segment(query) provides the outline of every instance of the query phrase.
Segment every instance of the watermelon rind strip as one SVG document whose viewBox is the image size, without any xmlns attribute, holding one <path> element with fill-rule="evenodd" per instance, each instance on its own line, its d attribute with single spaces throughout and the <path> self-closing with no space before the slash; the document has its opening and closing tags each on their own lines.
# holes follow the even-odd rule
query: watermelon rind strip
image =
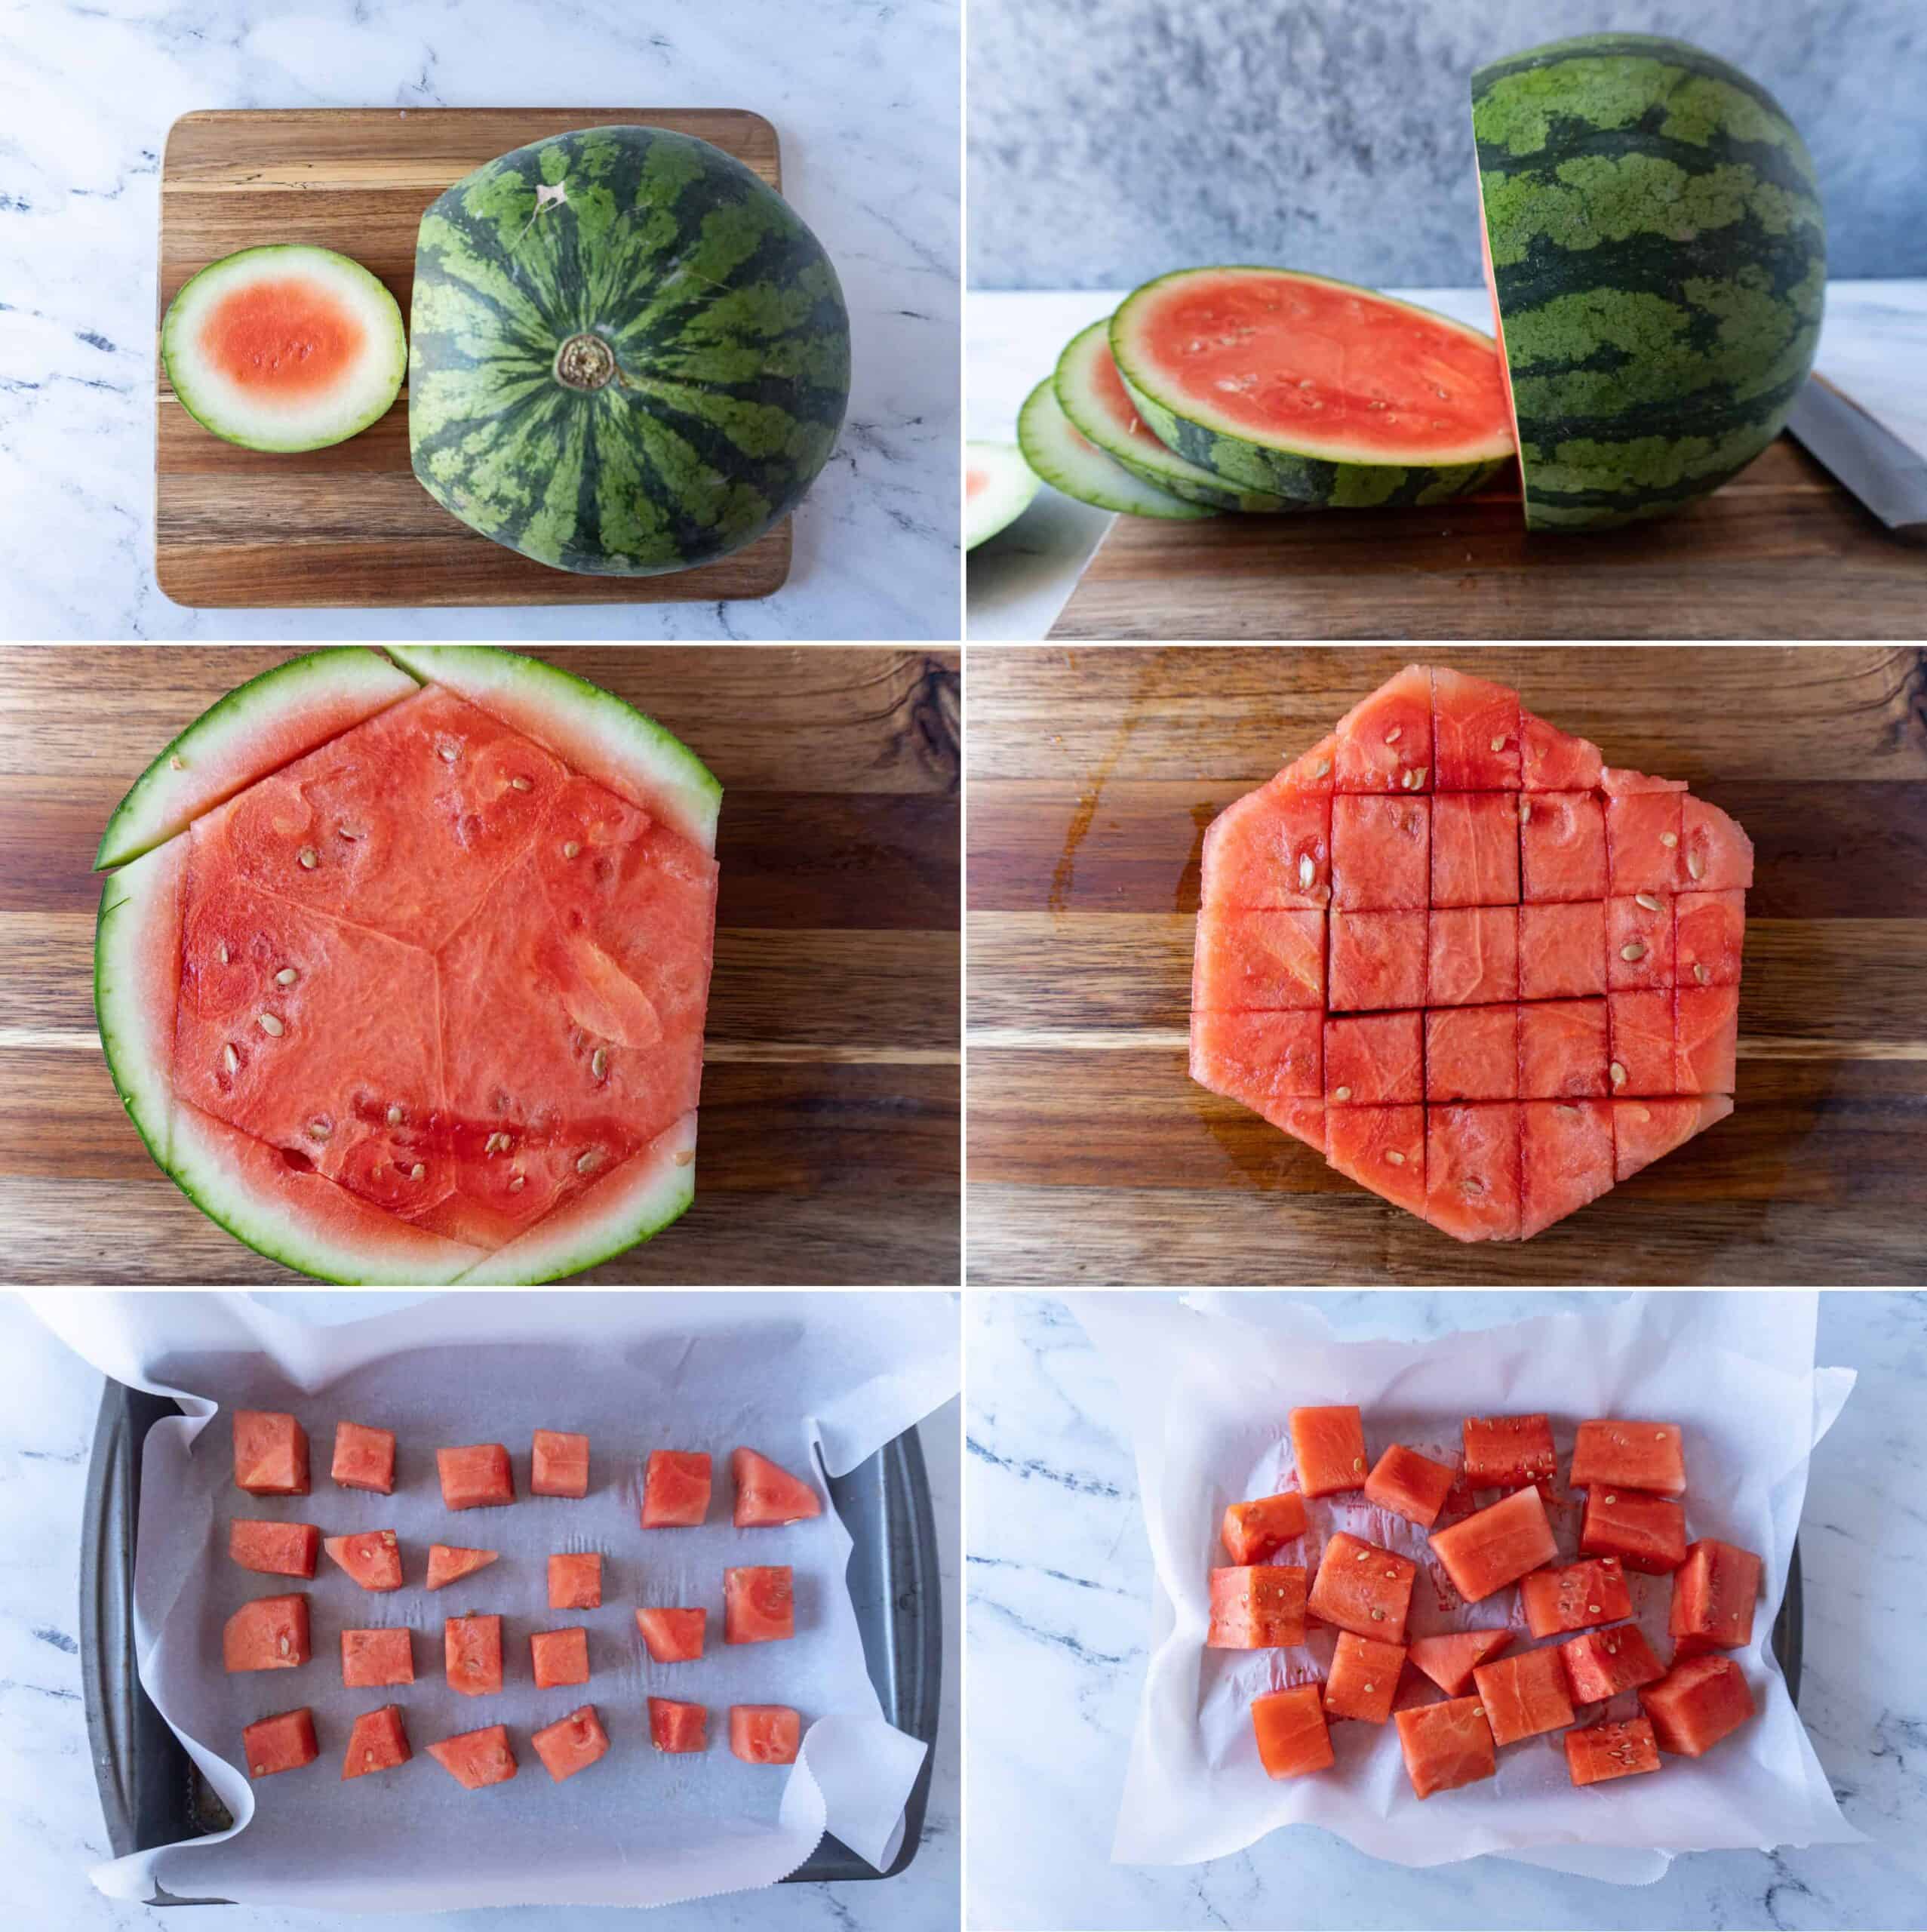
<svg viewBox="0 0 1927 1932">
<path fill-rule="evenodd" d="M 171 1165 L 172 1106 L 171 1064 L 174 998 L 171 995 L 158 1011 L 149 974 L 157 952 L 171 955 L 178 971 L 182 884 L 188 842 L 179 837 L 154 849 L 103 879 L 97 929 L 94 988 L 95 1010 L 108 1069 L 126 1112 L 156 1163 L 165 1171 Z"/>
<path fill-rule="evenodd" d="M 1025 460 L 1046 483 L 1073 499 L 1112 512 L 1172 520 L 1192 520 L 1209 517 L 1216 512 L 1150 484 L 1083 439 L 1063 412 L 1053 378 L 1047 377 L 1033 390 L 1019 414 L 1019 441 Z"/>
</svg>

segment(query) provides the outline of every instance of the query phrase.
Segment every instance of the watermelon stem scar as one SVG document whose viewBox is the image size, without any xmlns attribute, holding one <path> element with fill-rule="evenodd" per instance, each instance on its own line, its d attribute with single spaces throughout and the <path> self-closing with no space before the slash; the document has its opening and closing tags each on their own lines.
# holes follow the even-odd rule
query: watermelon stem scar
<svg viewBox="0 0 1927 1932">
<path fill-rule="evenodd" d="M 613 351 L 602 338 L 592 334 L 581 334 L 568 337 L 559 346 L 554 370 L 557 380 L 571 389 L 589 392 L 601 389 L 613 380 L 621 380 L 627 386 L 626 379 L 622 378 Z"/>
</svg>

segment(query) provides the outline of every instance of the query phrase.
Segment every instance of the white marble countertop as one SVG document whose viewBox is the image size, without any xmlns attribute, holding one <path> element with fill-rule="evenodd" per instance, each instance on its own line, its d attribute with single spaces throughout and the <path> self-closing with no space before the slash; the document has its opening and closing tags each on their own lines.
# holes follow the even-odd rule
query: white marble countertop
<svg viewBox="0 0 1927 1932">
<path fill-rule="evenodd" d="M 1927 453 L 1927 279 L 1832 282 L 1815 366 L 1914 448 Z M 1113 517 L 1042 486 L 1031 507 L 1009 531 L 969 557 L 967 630 L 973 641 L 1035 641 L 1047 635 Z M 1126 291 L 972 291 L 966 309 L 965 353 L 967 438 L 1015 443 L 1017 411 L 1074 334 L 1115 309 Z M 1490 328 L 1490 303 L 1483 288 L 1388 291 L 1485 329 Z"/>
<path fill-rule="evenodd" d="M 1147 1654 L 1151 1565 L 1120 1397 L 1065 1300 L 985 1292 L 970 1297 L 966 1315 L 970 1831 L 969 1926 L 1011 1932 L 1033 1928 L 1399 1927 L 1920 1926 L 1927 1887 L 1927 1677 L 1918 1640 L 1927 1521 L 1915 1495 L 1927 1455 L 1927 1296 L 1842 1293 L 1821 1297 L 1818 1359 L 1858 1370 L 1860 1380 L 1839 1421 L 1815 1452 L 1802 1525 L 1806 1635 L 1799 1711 L 1847 1819 L 1873 1839 L 1869 1844 L 1684 1855 L 1652 1886 L 1616 1887 L 1489 1857 L 1421 1871 L 1373 1860 L 1314 1826 L 1291 1827 L 1233 1857 L 1191 1867 L 1114 1866 L 1108 1856 Z M 1343 1334 L 1418 1337 L 1456 1327 L 1490 1326 L 1581 1302 L 1576 1294 L 1368 1293 L 1308 1296 Z"/>
<path fill-rule="evenodd" d="M 36 0 L 0 17 L 0 67 L 12 80 L 0 222 L 0 635 L 26 638 L 373 639 L 662 638 L 682 641 L 954 638 L 958 630 L 958 0 L 736 1 L 727 8 L 582 0 L 558 8 L 526 0 L 391 0 L 376 8 L 354 0 L 204 0 L 183 10 L 124 0 Z M 153 571 L 156 230 L 160 154 L 171 122 L 189 109 L 350 106 L 595 106 L 740 107 L 764 114 L 781 138 L 785 192 L 836 263 L 851 314 L 856 377 L 838 448 L 796 517 L 794 568 L 784 590 L 762 601 L 447 610 L 190 611 L 161 594 Z"/>
<path fill-rule="evenodd" d="M 47 1333 L 14 1297 L 0 1295 L 0 1871 L 5 1872 L 5 1923 L 20 1932 L 81 1932 L 142 1924 L 182 1932 L 324 1932 L 376 1925 L 398 1932 L 574 1932 L 614 1921 L 614 1913 L 533 1908 L 369 1916 L 262 1909 L 181 1907 L 158 1911 L 105 1899 L 88 1882 L 87 1869 L 111 1856 L 96 1789 L 81 1697 L 78 1636 L 78 1560 L 84 1494 L 102 1378 Z M 954 1932 L 960 1872 L 958 1737 L 960 1530 L 959 1407 L 953 1401 L 920 1427 L 936 1512 L 940 1557 L 945 1652 L 940 1725 L 923 1844 L 908 1870 L 892 1881 L 788 1885 L 656 1909 L 646 1921 L 668 1932 Z M 276 1306 L 327 1320 L 348 1319 L 407 1303 L 409 1295 L 311 1291 L 273 1297 Z"/>
</svg>

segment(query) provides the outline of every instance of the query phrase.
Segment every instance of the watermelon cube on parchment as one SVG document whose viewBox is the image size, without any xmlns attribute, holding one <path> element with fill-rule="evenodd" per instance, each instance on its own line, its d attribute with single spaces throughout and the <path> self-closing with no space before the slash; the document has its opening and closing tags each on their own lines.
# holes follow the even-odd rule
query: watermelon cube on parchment
<svg viewBox="0 0 1927 1932">
<path fill-rule="evenodd" d="M 1710 893 L 1749 888 L 1753 884 L 1754 849 L 1750 838 L 1732 819 L 1717 807 L 1689 795 L 1683 801 L 1681 835 L 1684 890 Z"/>
<path fill-rule="evenodd" d="M 1682 1429 L 1676 1424 L 1651 1420 L 1606 1418 L 1586 1420 L 1578 1426 L 1572 1462 L 1571 1481 L 1575 1488 L 1621 1486 L 1655 1495 L 1678 1497 L 1687 1487 Z"/>
<path fill-rule="evenodd" d="M 1587 740 L 1566 732 L 1521 708 L 1521 779 L 1523 789 L 1529 792 L 1587 791 L 1597 788 L 1602 782 L 1603 758 L 1598 746 Z"/>
<path fill-rule="evenodd" d="M 1436 668 L 1431 672 L 1435 791 L 1448 793 L 1516 791 L 1521 783 L 1520 706 L 1517 693 L 1502 685 L 1448 668 Z"/>
<path fill-rule="evenodd" d="M 1335 1762 L 1318 1684 L 1306 1683 L 1262 1694 L 1252 1700 L 1251 1712 L 1255 1737 L 1260 1759 L 1268 1776 L 1275 1780 L 1289 1779 L 1330 1767 Z"/>
<path fill-rule="evenodd" d="M 800 1714 L 791 1707 L 770 1705 L 732 1705 L 729 1714 L 730 1749 L 739 1760 L 754 1764 L 786 1764 L 794 1761 L 801 1749 L 801 1723 Z"/>
<path fill-rule="evenodd" d="M 1483 1706 L 1495 1743 L 1501 1746 L 1570 1725 L 1575 1718 L 1565 1672 L 1556 1649 L 1532 1650 L 1476 1666 L 1474 1674 L 1478 1700 Z"/>
<path fill-rule="evenodd" d="M 1676 1149 L 1702 1130 L 1732 1114 L 1734 1103 L 1730 1094 L 1689 1098 L 1615 1101 L 1613 1109 L 1616 1179 L 1621 1181 Z"/>
<path fill-rule="evenodd" d="M 739 1446 L 731 1454 L 731 1474 L 734 1491 L 733 1524 L 736 1527 L 778 1527 L 818 1517 L 822 1512 L 822 1500 L 813 1485 L 752 1449 Z"/>
<path fill-rule="evenodd" d="M 515 1777 L 518 1767 L 506 1726 L 496 1724 L 453 1737 L 428 1746 L 429 1754 L 466 1789 L 474 1789 L 507 1782 Z"/>
<path fill-rule="evenodd" d="M 601 1607 L 602 1598 L 602 1558 L 600 1552 L 558 1552 L 550 1555 L 547 1564 L 548 1602 L 551 1609 L 592 1609 Z"/>
<path fill-rule="evenodd" d="M 1643 891 L 1633 895 L 1612 897 L 1607 900 L 1607 959 L 1609 989 L 1613 991 L 1670 987 L 1674 983 L 1674 903 L 1672 897 L 1661 892 Z"/>
<path fill-rule="evenodd" d="M 1681 860 L 1682 797 L 1686 789 L 1683 783 L 1608 767 L 1603 769 L 1600 782 L 1605 793 L 1610 892 L 1624 896 L 1643 891 L 1671 894 L 1688 883 Z"/>
<path fill-rule="evenodd" d="M 1403 1644 L 1417 1567 L 1410 1559 L 1342 1531 L 1334 1531 L 1326 1542 L 1306 1602 L 1309 1614 L 1325 1623 L 1388 1643 Z"/>
<path fill-rule="evenodd" d="M 1462 1697 L 1472 1689 L 1475 1668 L 1506 1650 L 1514 1640 L 1515 1633 L 1507 1627 L 1458 1632 L 1415 1639 L 1407 1647 L 1410 1662 L 1449 1697 Z"/>
<path fill-rule="evenodd" d="M 343 1420 L 337 1425 L 330 1471 L 332 1480 L 337 1486 L 389 1494 L 395 1487 L 397 1438 L 394 1432 Z"/>
<path fill-rule="evenodd" d="M 1514 1103 L 1433 1106 L 1428 1109 L 1425 1219 L 1455 1238 L 1464 1241 L 1517 1239 L 1521 1215 L 1519 1111 Z"/>
<path fill-rule="evenodd" d="M 493 1550 L 436 1544 L 432 1544 L 429 1555 L 426 1588 L 437 1590 L 498 1560 L 499 1552 Z"/>
<path fill-rule="evenodd" d="M 1334 774 L 1334 789 L 1338 793 L 1379 792 L 1423 793 L 1432 789 L 1431 678 L 1422 667 L 1409 666 L 1358 703 L 1338 721 Z"/>
<path fill-rule="evenodd" d="M 1369 1106 L 1416 1103 L 1424 1100 L 1423 1017 L 1417 1010 L 1334 1018 L 1325 1022 L 1323 1051 L 1326 1106 Z"/>
<path fill-rule="evenodd" d="M 1329 916 L 1329 964 L 1326 1005 L 1334 1012 L 1422 1008 L 1426 999 L 1428 913 L 1420 910 L 1370 912 L 1333 912 Z"/>
<path fill-rule="evenodd" d="M 1229 906 L 1255 909 L 1321 909 L 1330 902 L 1332 884 L 1331 823 L 1332 801 L 1329 786 L 1314 789 L 1292 782 L 1283 773 L 1269 783 L 1239 798 L 1217 816 L 1206 831 L 1201 857 L 1200 896 Z"/>
<path fill-rule="evenodd" d="M 306 1432 L 291 1413 L 236 1410 L 232 1421 L 235 1484 L 242 1490 L 257 1495 L 305 1495 L 310 1493 L 309 1441 Z"/>
<path fill-rule="evenodd" d="M 1440 908 L 1429 914 L 1425 1001 L 1431 1008 L 1508 1004 L 1517 1000 L 1520 986 L 1518 912 L 1514 906 Z"/>
<path fill-rule="evenodd" d="M 258 1779 L 300 1767 L 314 1761 L 319 1753 L 311 1709 L 305 1707 L 264 1718 L 244 1727 L 243 1756 L 251 1777 Z"/>
<path fill-rule="evenodd" d="M 1272 1119 L 1292 1101 L 1323 1098 L 1323 1013 L 1318 1010 L 1194 1013 L 1190 1030 L 1190 1075 L 1198 1084 Z"/>
<path fill-rule="evenodd" d="M 1233 1565 L 1243 1566 L 1263 1563 L 1285 1544 L 1302 1537 L 1308 1523 L 1303 1495 L 1293 1491 L 1233 1503 L 1225 1509 L 1221 1526 L 1221 1539 Z"/>
<path fill-rule="evenodd" d="M 1414 1793 L 1422 1800 L 1440 1791 L 1457 1788 L 1494 1776 L 1497 1769 L 1495 1740 L 1480 1701 L 1475 1697 L 1460 1697 L 1443 1703 L 1411 1707 L 1395 1714 L 1402 1753 Z"/>
<path fill-rule="evenodd" d="M 1604 1629 L 1584 1632 L 1557 1647 L 1557 1654 L 1563 1660 L 1575 1703 L 1603 1703 L 1625 1690 L 1655 1681 L 1665 1674 L 1665 1666 L 1657 1659 L 1637 1624 L 1628 1622 Z"/>
<path fill-rule="evenodd" d="M 1327 1715 L 1383 1725 L 1391 1716 L 1394 1699 L 1406 1655 L 1403 1644 L 1379 1641 L 1348 1629 L 1340 1632 L 1323 1690 L 1323 1706 Z"/>
<path fill-rule="evenodd" d="M 1464 1477 L 1471 1487 L 1515 1489 L 1529 1484 L 1548 1484 L 1556 1475 L 1556 1460 L 1549 1416 L 1543 1412 L 1498 1417 L 1468 1417 L 1461 1422 Z"/>
<path fill-rule="evenodd" d="M 1193 983 L 1193 1010 L 1208 1012 L 1320 1009 L 1326 1004 L 1326 915 L 1319 912 L 1234 909 L 1207 904 L 1200 909 L 1196 936 Z"/>
<path fill-rule="evenodd" d="M 1298 1406 L 1290 1411 L 1289 1424 L 1299 1488 L 1306 1497 L 1314 1497 L 1362 1490 L 1368 1470 L 1360 1410 L 1356 1404 Z"/>
<path fill-rule="evenodd" d="M 1436 907 L 1508 906 L 1520 901 L 1520 839 L 1516 793 L 1483 791 L 1437 796 L 1431 801 L 1431 903 Z"/>
<path fill-rule="evenodd" d="M 1372 1107 L 1329 1107 L 1326 1109 L 1326 1158 L 1334 1168 L 1394 1204 L 1423 1218 L 1425 1200 L 1425 1107 L 1414 1105 Z"/>
<path fill-rule="evenodd" d="M 788 1566 L 740 1566 L 725 1569 L 725 1641 L 732 1645 L 789 1639 L 794 1635 L 794 1602 L 792 1569 Z"/>
<path fill-rule="evenodd" d="M 1607 896 L 1609 877 L 1605 818 L 1602 801 L 1591 792 L 1543 793 L 1521 798 L 1518 809 L 1521 897 L 1526 903 L 1575 902 L 1603 900 Z"/>
<path fill-rule="evenodd" d="M 666 1451 L 652 1451 L 647 1464 L 641 1524 L 645 1528 L 700 1526 L 707 1514 L 711 1490 L 711 1460 L 708 1453 Z"/>
<path fill-rule="evenodd" d="M 1529 1485 L 1431 1535 L 1429 1546 L 1461 1596 L 1468 1603 L 1477 1601 L 1555 1560 L 1558 1549 L 1539 1489 Z"/>
<path fill-rule="evenodd" d="M 1685 1561 L 1673 1577 L 1668 1629 L 1675 1642 L 1675 1660 L 1709 1648 L 1741 1648 L 1750 1644 L 1763 1567 L 1761 1559 L 1750 1551 L 1716 1539 L 1701 1539 L 1689 1546 Z"/>
<path fill-rule="evenodd" d="M 1535 1638 L 1557 1635 L 1630 1617 L 1633 1613 L 1630 1595 L 1618 1558 L 1606 1557 L 1533 1571 L 1520 1580 L 1520 1599 L 1529 1632 Z"/>
<path fill-rule="evenodd" d="M 1678 987 L 1675 1002 L 1676 1046 L 1675 1090 L 1680 1094 L 1732 1094 L 1736 1084 L 1738 987 L 1692 985 Z"/>
<path fill-rule="evenodd" d="M 444 1621 L 445 1675 L 450 1687 L 464 1696 L 493 1695 L 501 1692 L 503 1681 L 502 1623 L 499 1615 L 489 1614 L 449 1618 Z"/>
<path fill-rule="evenodd" d="M 1671 989 L 1615 992 L 1607 999 L 1610 1041 L 1609 1085 L 1613 1096 L 1670 1096 L 1674 1090 L 1674 998 Z"/>
<path fill-rule="evenodd" d="M 1332 801 L 1332 904 L 1350 910 L 1423 909 L 1428 903 L 1428 856 L 1431 801 L 1425 798 L 1340 795 Z"/>
<path fill-rule="evenodd" d="M 1563 1740 L 1572 1786 L 1581 1786 L 1658 1770 L 1661 1766 L 1654 1730 L 1649 1720 L 1641 1718 L 1606 1721 L 1567 1732 Z"/>
<path fill-rule="evenodd" d="M 1363 1493 L 1367 1501 L 1428 1530 L 1435 1522 L 1455 1478 L 1455 1471 L 1402 1444 L 1388 1447 L 1367 1475 Z"/>
<path fill-rule="evenodd" d="M 1522 1238 L 1530 1237 L 1607 1191 L 1615 1183 L 1614 1149 L 1609 1106 L 1596 1100 L 1521 1102 Z"/>
<path fill-rule="evenodd" d="M 1676 919 L 1674 954 L 1677 980 L 1680 985 L 1737 986 L 1740 981 L 1745 922 L 1744 892 L 1737 889 L 1716 892 L 1692 892 L 1680 894 L 1674 902 Z"/>
<path fill-rule="evenodd" d="M 586 1628 L 575 1626 L 563 1629 L 531 1633 L 530 1639 L 533 1676 L 538 1690 L 587 1683 L 590 1676 Z"/>
<path fill-rule="evenodd" d="M 1467 1101 L 1504 1101 L 1517 1098 L 1518 1090 L 1517 1029 L 1520 1008 L 1513 1004 L 1428 1010 L 1425 1016 L 1426 1100 L 1432 1103 Z"/>
<path fill-rule="evenodd" d="M 1735 1661 L 1721 1651 L 1698 1653 L 1678 1661 L 1659 1680 L 1641 1689 L 1639 1698 L 1661 1749 L 1677 1755 L 1698 1757 L 1753 1715 L 1756 1707 L 1744 1674 Z"/>
<path fill-rule="evenodd" d="M 706 1749 L 707 1707 L 701 1704 L 653 1697 L 647 1700 L 652 1741 L 656 1751 L 669 1754 L 699 1753 Z"/>
<path fill-rule="evenodd" d="M 230 1521 L 229 1556 L 241 1567 L 255 1572 L 312 1579 L 321 1544 L 319 1529 L 316 1525 L 235 1518 Z"/>
<path fill-rule="evenodd" d="M 394 1768 L 409 1761 L 412 1755 L 405 1729 L 402 1707 L 392 1704 L 356 1717 L 344 1758 L 341 1777 L 345 1780 Z"/>
<path fill-rule="evenodd" d="M 1582 1554 L 1615 1556 L 1626 1567 L 1655 1576 L 1675 1571 L 1686 1560 L 1685 1515 L 1681 1505 L 1669 1498 L 1610 1486 L 1595 1485 L 1589 1489 L 1581 1528 L 1580 1549 Z"/>
<path fill-rule="evenodd" d="M 704 1654 L 707 1611 L 700 1607 L 640 1607 L 635 1612 L 637 1626 L 652 1661 L 659 1663 L 699 1660 Z"/>
<path fill-rule="evenodd" d="M 385 1592 L 398 1590 L 403 1584 L 402 1560 L 396 1533 L 392 1530 L 382 1530 L 324 1540 L 324 1549 L 330 1559 L 346 1571 L 364 1592 Z"/>
<path fill-rule="evenodd" d="M 1603 901 L 1526 904 L 1519 909 L 1520 994 L 1523 1000 L 1542 1000 L 1603 995 L 1607 990 L 1606 906 Z"/>
<path fill-rule="evenodd" d="M 413 1683 L 415 1680 L 412 1652 L 412 1633 L 407 1627 L 403 1626 L 367 1629 L 344 1629 L 340 1634 L 342 1681 L 347 1688 L 381 1687 Z"/>
<path fill-rule="evenodd" d="M 1308 1573 L 1302 1565 L 1257 1564 L 1212 1568 L 1209 1579 L 1209 1614 L 1206 1647 L 1231 1649 L 1258 1649 L 1299 1644 L 1305 1641 Z"/>
<path fill-rule="evenodd" d="M 257 1599 L 245 1604 L 228 1618 L 223 1627 L 223 1649 L 225 1669 L 230 1673 L 301 1667 L 310 1660 L 309 1601 L 304 1595 L 294 1594 Z"/>
<path fill-rule="evenodd" d="M 1609 1094 L 1609 1023 L 1606 1002 L 1597 998 L 1529 1003 L 1520 1008 L 1517 1088 L 1520 1099 L 1530 1100 L 1602 1098 Z"/>
<path fill-rule="evenodd" d="M 533 1496 L 579 1500 L 587 1497 L 589 1477 L 589 1438 L 585 1434 L 536 1429 L 533 1435 L 530 1489 Z"/>
<path fill-rule="evenodd" d="M 436 1454 L 438 1475 L 445 1506 L 452 1511 L 510 1504 L 515 1500 L 509 1454 L 504 1444 L 492 1443 L 438 1449 Z"/>
</svg>

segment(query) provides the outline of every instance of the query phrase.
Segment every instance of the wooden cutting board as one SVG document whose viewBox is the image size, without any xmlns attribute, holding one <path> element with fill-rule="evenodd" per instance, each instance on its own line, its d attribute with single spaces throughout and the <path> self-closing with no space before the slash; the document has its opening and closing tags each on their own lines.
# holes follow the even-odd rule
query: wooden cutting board
<svg viewBox="0 0 1927 1932">
<path fill-rule="evenodd" d="M 696 1201 L 662 1236 L 577 1278 L 601 1283 L 955 1284 L 959 1269 L 958 663 L 955 656 L 885 648 L 551 648 L 549 660 L 641 706 L 699 752 L 726 787 L 720 827 L 721 894 L 703 1076 Z M 216 698 L 290 654 L 254 648 L 57 648 L 0 651 L 0 755 L 11 798 L 0 835 L 0 1282 L 290 1284 L 304 1280 L 254 1254 L 202 1216 L 155 1167 L 123 1114 L 101 1056 L 92 1008 L 92 941 L 100 881 L 89 870 L 106 815 L 153 754 Z"/>
<path fill-rule="evenodd" d="M 177 603 L 198 607 L 502 605 L 736 600 L 769 596 L 786 581 L 791 558 L 788 520 L 736 555 L 686 572 L 656 577 L 604 578 L 550 569 L 485 538 L 449 514 L 416 483 L 410 465 L 406 389 L 380 422 L 342 445 L 299 454 L 254 452 L 219 439 L 196 423 L 174 396 L 157 352 L 156 572 L 161 589 Z M 362 263 L 384 283 L 410 316 L 417 224 L 430 202 L 469 172 L 510 149 L 570 129 L 636 122 L 696 136 L 727 150 L 780 189 L 777 135 L 768 121 L 746 110 L 585 109 L 324 109 L 189 112 L 171 129 L 161 165 L 158 322 L 183 284 L 207 264 L 250 245 L 296 242 L 333 248 Z"/>
<path fill-rule="evenodd" d="M 1898 541 L 1791 438 L 1783 435 L 1735 481 L 1690 509 L 1652 523 L 1584 536 L 1526 533 L 1516 488 L 1430 509 L 1219 518 L 1188 523 L 1117 516 L 1050 633 L 1056 639 L 1611 638 L 1919 638 L 1927 627 L 1927 549 Z"/>
<path fill-rule="evenodd" d="M 1883 648 L 1056 649 L 976 648 L 969 653 L 969 1280 L 976 1284 L 1915 1283 L 1927 1278 L 1927 651 Z M 1738 817 L 1756 843 L 1741 1001 L 1737 1111 L 1729 1119 L 1527 1244 L 1461 1246 L 1339 1176 L 1313 1150 L 1188 1078 L 1185 1032 L 1202 835 L 1216 813 L 1323 735 L 1348 707 L 1412 658 L 1455 665 L 1516 687 L 1537 713 L 1599 743 L 1612 762 L 1680 779 Z"/>
</svg>

